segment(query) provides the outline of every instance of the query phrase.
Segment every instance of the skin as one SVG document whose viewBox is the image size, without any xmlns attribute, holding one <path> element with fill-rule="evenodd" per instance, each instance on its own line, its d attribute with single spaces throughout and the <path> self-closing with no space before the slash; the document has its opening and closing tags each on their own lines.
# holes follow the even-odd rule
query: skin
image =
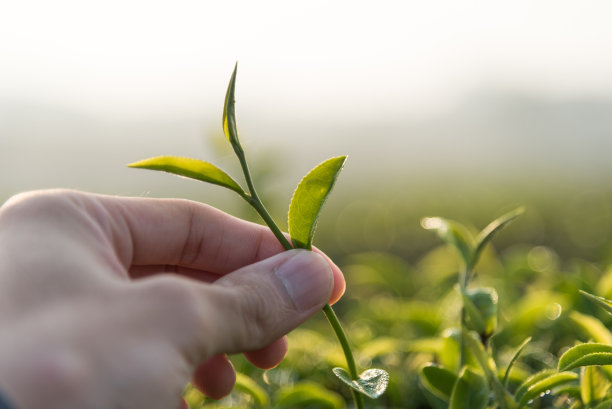
<svg viewBox="0 0 612 409">
<path fill-rule="evenodd" d="M 70 191 L 44 191 L 21 194 L 9 200 L 0 210 L 0 389 L 6 398 L 20 409 L 124 408 L 171 409 L 185 406 L 179 395 L 189 380 L 209 396 L 217 399 L 231 392 L 236 376 L 226 354 L 242 352 L 256 367 L 269 368 L 279 365 L 287 350 L 285 334 L 320 310 L 326 302 L 335 302 L 343 293 L 345 284 L 341 271 L 324 254 L 299 250 L 285 252 L 267 228 L 238 219 L 207 205 L 175 199 L 121 198 Z"/>
</svg>

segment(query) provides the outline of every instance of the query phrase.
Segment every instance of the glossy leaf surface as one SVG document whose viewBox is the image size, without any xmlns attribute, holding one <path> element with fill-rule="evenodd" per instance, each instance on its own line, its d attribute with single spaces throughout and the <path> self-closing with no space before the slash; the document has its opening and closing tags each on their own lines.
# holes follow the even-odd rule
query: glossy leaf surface
<svg viewBox="0 0 612 409">
<path fill-rule="evenodd" d="M 312 247 L 312 240 L 319 215 L 323 205 L 328 197 L 346 160 L 346 155 L 329 159 L 321 163 L 311 170 L 307 175 L 302 178 L 295 191 L 291 200 L 288 215 L 288 223 L 289 233 L 295 247 L 309 249 Z"/>
<path fill-rule="evenodd" d="M 465 367 L 459 376 L 453 388 L 450 400 L 449 409 L 484 409 L 487 405 L 489 398 L 489 389 L 485 378 L 467 367 Z"/>
<path fill-rule="evenodd" d="M 434 365 L 427 365 L 421 369 L 419 377 L 424 387 L 428 389 L 431 393 L 447 402 L 449 402 L 453 389 L 458 378 L 456 374 L 445 368 Z"/>
<path fill-rule="evenodd" d="M 381 369 L 369 369 L 363 372 L 359 377 L 359 379 L 355 380 L 351 379 L 349 374 L 342 368 L 337 367 L 333 369 L 334 374 L 342 381 L 353 389 L 373 399 L 375 399 L 382 395 L 388 386 L 389 376 L 387 372 Z"/>
<path fill-rule="evenodd" d="M 575 346 L 566 351 L 560 358 L 558 364 L 558 369 L 561 371 L 567 371 L 581 366 L 596 365 L 608 365 L 612 364 L 612 345 L 597 343 L 584 343 Z"/>
<path fill-rule="evenodd" d="M 524 406 L 531 401 L 539 397 L 553 388 L 574 381 L 578 379 L 578 375 L 573 372 L 559 372 L 552 370 L 544 370 L 533 375 L 525 380 L 525 382 L 516 390 L 515 397 L 519 404 L 519 408 Z"/>
<path fill-rule="evenodd" d="M 235 85 L 237 70 L 237 62 L 229 82 L 226 94 L 223 112 L 223 127 L 224 133 L 228 141 L 235 147 L 239 144 L 237 132 L 235 113 Z"/>
<path fill-rule="evenodd" d="M 129 164 L 128 167 L 163 171 L 177 175 L 202 181 L 222 186 L 232 190 L 242 195 L 245 194 L 242 188 L 225 172 L 211 163 L 195 159 L 171 156 L 158 156 Z"/>
</svg>

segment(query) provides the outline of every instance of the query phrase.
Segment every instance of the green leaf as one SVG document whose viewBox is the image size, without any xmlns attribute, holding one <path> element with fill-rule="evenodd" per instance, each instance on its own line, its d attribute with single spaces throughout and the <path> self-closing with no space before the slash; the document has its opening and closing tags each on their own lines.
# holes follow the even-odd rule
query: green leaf
<svg viewBox="0 0 612 409">
<path fill-rule="evenodd" d="M 163 171 L 177 175 L 194 179 L 222 186 L 234 191 L 241 195 L 245 195 L 244 191 L 237 182 L 232 179 L 228 174 L 211 163 L 195 159 L 171 156 L 158 156 L 129 164 L 128 167 Z"/>
<path fill-rule="evenodd" d="M 312 245 L 312 240 L 320 212 L 322 207 L 330 193 L 346 160 L 346 155 L 329 159 L 321 163 L 314 168 L 301 180 L 296 189 L 291 200 L 288 215 L 288 221 L 289 233 L 292 239 L 294 246 L 300 248 L 311 249 Z"/>
<path fill-rule="evenodd" d="M 580 293 L 593 301 L 602 308 L 609 313 L 612 314 L 612 301 L 602 297 L 591 294 L 582 290 L 579 290 Z"/>
<path fill-rule="evenodd" d="M 466 324 L 468 329 L 476 331 L 480 334 L 484 334 L 486 328 L 484 319 L 475 305 L 470 298 L 466 293 L 462 291 L 461 293 L 463 301 L 463 306 L 466 312 Z"/>
<path fill-rule="evenodd" d="M 489 398 L 489 389 L 485 378 L 465 366 L 460 374 L 452 390 L 450 400 L 449 409 L 484 409 L 487 405 Z"/>
<path fill-rule="evenodd" d="M 581 366 L 598 365 L 608 365 L 612 364 L 612 345 L 597 343 L 581 343 L 567 350 L 560 358 L 558 364 L 558 369 L 561 371 L 567 371 Z"/>
<path fill-rule="evenodd" d="M 608 344 L 612 344 L 612 334 L 600 320 L 592 316 L 586 315 L 572 310 L 568 315 L 569 319 L 586 335 L 586 339 L 591 339 L 597 343 Z"/>
<path fill-rule="evenodd" d="M 334 374 L 343 382 L 353 389 L 373 399 L 377 398 L 383 394 L 387 387 L 389 379 L 389 376 L 387 372 L 381 369 L 369 369 L 363 372 L 359 377 L 359 379 L 355 380 L 351 379 L 348 373 L 343 368 L 337 367 L 333 369 Z"/>
<path fill-rule="evenodd" d="M 515 394 L 515 398 L 519 404 L 519 409 L 531 401 L 546 393 L 555 387 L 574 381 L 578 379 L 578 375 L 573 372 L 558 372 L 554 370 L 547 369 L 539 372 L 526 379 L 517 390 Z"/>
<path fill-rule="evenodd" d="M 324 409 L 341 409 L 345 408 L 345 402 L 339 394 L 328 390 L 318 384 L 313 382 L 305 381 L 281 388 L 277 391 L 275 402 L 275 407 L 294 409 L 298 407 L 314 407 Z"/>
<path fill-rule="evenodd" d="M 474 331 L 463 331 L 463 337 L 465 344 L 476 360 L 484 372 L 488 381 L 489 385 L 492 390 L 501 409 L 512 409 L 516 407 L 516 404 L 508 392 L 500 382 L 496 375 L 497 371 L 495 362 L 492 356 L 488 353 L 480 340 L 480 336 Z"/>
<path fill-rule="evenodd" d="M 453 389 L 458 378 L 456 374 L 445 368 L 431 364 L 430 364 L 423 367 L 419 373 L 419 377 L 423 386 L 436 396 L 442 399 L 446 402 L 449 402 Z"/>
<path fill-rule="evenodd" d="M 223 112 L 223 128 L 225 136 L 235 149 L 240 146 L 239 143 L 236 125 L 235 110 L 235 85 L 237 69 L 237 62 L 229 82 L 226 94 Z"/>
<path fill-rule="evenodd" d="M 469 230 L 461 223 L 451 220 L 439 217 L 429 217 L 421 220 L 421 226 L 428 230 L 434 230 L 440 238 L 457 249 L 466 265 L 470 265 L 475 247 L 475 239 Z"/>
<path fill-rule="evenodd" d="M 496 219 L 488 225 L 480 232 L 476 238 L 476 243 L 477 243 L 471 263 L 471 267 L 475 266 L 481 253 L 486 245 L 492 238 L 495 234 L 524 212 L 526 208 L 520 207 L 512 211 L 503 215 Z"/>
<path fill-rule="evenodd" d="M 480 336 L 474 331 L 464 331 L 463 333 L 465 344 L 474 356 L 485 373 L 491 382 L 496 378 L 496 365 L 494 360 L 486 351 L 484 346 L 480 340 Z"/>
<path fill-rule="evenodd" d="M 494 288 L 486 287 L 470 289 L 462 291 L 462 295 L 464 306 L 467 316 L 467 322 L 468 328 L 475 330 L 481 335 L 490 335 L 495 331 L 497 324 L 497 312 L 498 294 Z"/>
<path fill-rule="evenodd" d="M 609 387 L 610 387 L 610 383 L 607 379 L 606 375 L 599 366 L 588 366 L 581 368 L 580 385 L 580 395 L 583 404 L 587 405 L 592 404 L 604 398 Z"/>
<path fill-rule="evenodd" d="M 460 370 L 459 366 L 462 334 L 461 330 L 457 328 L 448 328 L 442 332 L 442 345 L 437 355 L 442 366 L 456 373 Z M 469 354 L 465 359 L 473 358 L 472 354 Z"/>
<path fill-rule="evenodd" d="M 603 401 L 595 406 L 593 409 L 610 409 L 612 406 L 612 399 L 608 399 L 604 401 Z"/>
<path fill-rule="evenodd" d="M 531 340 L 533 338 L 529 337 L 523 341 L 519 346 L 513 355 L 506 369 L 503 382 L 504 386 L 507 386 L 510 373 L 511 370 L 515 362 L 518 358 L 521 353 L 527 345 Z"/>
<path fill-rule="evenodd" d="M 252 379 L 244 374 L 236 372 L 236 376 L 235 389 L 243 392 L 248 394 L 253 398 L 257 405 L 264 408 L 269 406 L 269 397 L 265 390 L 261 387 Z"/>
</svg>

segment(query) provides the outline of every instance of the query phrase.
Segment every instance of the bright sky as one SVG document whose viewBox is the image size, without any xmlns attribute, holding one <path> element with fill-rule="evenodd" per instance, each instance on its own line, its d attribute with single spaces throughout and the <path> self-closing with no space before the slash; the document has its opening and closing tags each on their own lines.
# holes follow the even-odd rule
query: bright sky
<svg viewBox="0 0 612 409">
<path fill-rule="evenodd" d="M 235 60 L 240 60 L 238 103 L 278 112 L 333 112 L 350 115 L 408 108 L 417 114 L 443 109 L 476 88 L 519 88 L 559 96 L 612 94 L 612 2 L 606 0 L 420 1 L 210 1 L 144 1 L 23 0 L 2 2 L 0 9 L 0 98 L 45 102 L 103 114 L 122 115 L 180 114 L 197 112 L 212 103 L 217 107 Z"/>
</svg>

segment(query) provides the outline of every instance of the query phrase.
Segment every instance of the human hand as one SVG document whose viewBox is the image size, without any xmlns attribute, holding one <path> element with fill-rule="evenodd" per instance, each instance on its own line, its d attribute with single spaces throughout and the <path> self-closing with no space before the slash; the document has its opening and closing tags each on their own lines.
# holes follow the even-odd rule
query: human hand
<svg viewBox="0 0 612 409">
<path fill-rule="evenodd" d="M 344 280 L 339 269 L 325 256 L 301 250 L 284 251 L 267 228 L 237 219 L 209 206 L 177 199 L 118 198 L 70 191 L 45 191 L 17 195 L 0 209 L 0 389 L 19 409 L 46 408 L 122 408 L 175 409 L 183 387 L 190 379 L 211 397 L 220 398 L 232 389 L 236 374 L 225 354 L 243 352 L 252 363 L 265 369 L 278 365 L 288 349 L 284 335 L 321 309 L 326 302 L 335 302 L 344 292 Z"/>
</svg>

